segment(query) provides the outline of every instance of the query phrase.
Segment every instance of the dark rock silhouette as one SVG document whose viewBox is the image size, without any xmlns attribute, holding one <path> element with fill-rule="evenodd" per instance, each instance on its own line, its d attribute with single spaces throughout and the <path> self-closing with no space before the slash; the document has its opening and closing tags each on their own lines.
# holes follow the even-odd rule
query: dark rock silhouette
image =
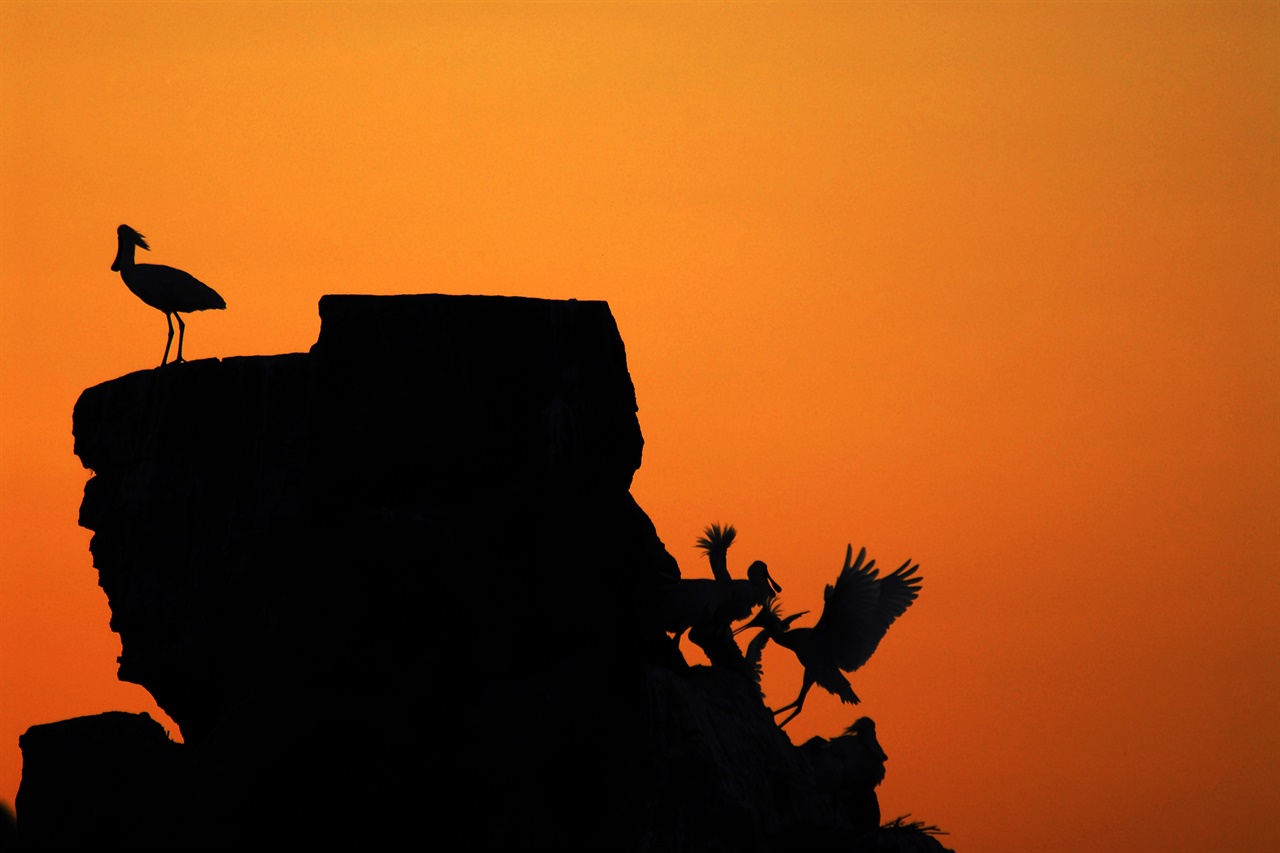
<svg viewBox="0 0 1280 853">
<path fill-rule="evenodd" d="M 15 805 L 21 816 L 18 849 L 153 851 L 172 849 L 172 840 L 184 828 L 185 799 L 181 793 L 189 787 L 186 756 L 181 746 L 171 741 L 161 726 L 146 714 L 108 713 L 31 727 L 20 739 L 24 760 L 22 784 Z"/>
<path fill-rule="evenodd" d="M 95 532 L 90 549 L 122 643 L 118 677 L 145 686 L 181 729 L 184 744 L 172 744 L 147 718 L 112 714 L 34 727 L 23 737 L 24 777 L 16 808 L 23 848 L 149 849 L 161 834 L 170 848 L 223 850 L 246 843 L 349 849 L 437 846 L 442 849 L 711 851 L 792 849 L 814 837 L 847 850 L 854 829 L 823 806 L 811 765 L 774 723 L 751 680 L 719 667 L 688 667 L 656 617 L 663 592 L 679 585 L 680 571 L 628 490 L 643 447 L 622 341 L 606 303 L 426 295 L 390 297 L 332 296 L 321 300 L 322 332 L 311 353 L 190 362 L 168 370 L 134 373 L 89 389 L 75 406 L 76 453 L 95 474 L 86 486 L 80 522 Z M 78 838 L 67 835 L 99 813 L 113 816 Z"/>
<path fill-rule="evenodd" d="M 118 250 L 110 270 L 119 272 L 127 287 L 146 304 L 164 313 L 168 324 L 168 336 L 161 366 L 166 365 L 174 332 L 171 318 L 176 317 L 179 325 L 179 341 L 175 363 L 185 362 L 182 352 L 186 326 L 180 314 L 195 311 L 226 308 L 226 303 L 218 293 L 186 272 L 163 265 L 134 263 L 135 247 L 150 250 L 144 236 L 124 223 L 117 228 Z"/>
<path fill-rule="evenodd" d="M 17 840 L 16 817 L 12 808 L 6 803 L 0 800 L 0 853 L 9 853 L 17 848 Z"/>
</svg>

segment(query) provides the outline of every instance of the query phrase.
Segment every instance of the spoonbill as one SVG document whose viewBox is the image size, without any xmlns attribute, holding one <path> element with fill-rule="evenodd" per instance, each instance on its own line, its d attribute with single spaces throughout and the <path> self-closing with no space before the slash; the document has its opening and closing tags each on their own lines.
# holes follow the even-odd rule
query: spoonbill
<svg viewBox="0 0 1280 853">
<path fill-rule="evenodd" d="M 920 566 L 909 560 L 889 575 L 879 579 L 874 559 L 864 564 L 866 551 L 863 547 L 854 562 L 851 544 L 847 550 L 844 565 L 835 583 L 825 588 L 823 613 L 814 627 L 791 628 L 776 607 L 762 607 L 757 615 L 741 629 L 762 628 L 775 643 L 791 650 L 804 668 L 802 687 L 795 701 L 774 711 L 774 715 L 794 709 L 779 725 L 783 726 L 800 713 L 808 691 L 815 682 L 847 704 L 858 704 L 860 700 L 842 672 L 854 672 L 868 661 L 891 625 L 917 599 L 922 579 L 916 574 Z"/>
<path fill-rule="evenodd" d="M 149 247 L 142 234 L 127 225 L 122 224 L 117 229 L 118 251 L 110 270 L 118 271 L 129 290 L 146 304 L 163 312 L 168 323 L 168 337 L 161 366 L 166 365 L 174 334 L 172 317 L 177 317 L 179 328 L 179 342 L 175 363 L 183 362 L 182 347 L 185 334 L 185 324 L 180 313 L 212 309 L 225 309 L 226 303 L 218 293 L 186 272 L 165 265 L 137 264 L 134 260 L 135 245 L 149 251 Z"/>
</svg>

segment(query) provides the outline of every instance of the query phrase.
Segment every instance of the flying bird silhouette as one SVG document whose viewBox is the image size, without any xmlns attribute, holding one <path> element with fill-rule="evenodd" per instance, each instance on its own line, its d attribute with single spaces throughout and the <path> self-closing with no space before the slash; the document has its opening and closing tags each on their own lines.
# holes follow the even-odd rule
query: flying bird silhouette
<svg viewBox="0 0 1280 853">
<path fill-rule="evenodd" d="M 757 615 L 741 629 L 760 628 L 777 644 L 794 652 L 804 669 L 801 691 L 795 701 L 774 711 L 774 715 L 794 709 L 779 725 L 783 726 L 801 712 L 807 693 L 815 682 L 850 705 L 861 702 L 842 672 L 854 672 L 867 662 L 895 619 L 903 614 L 918 596 L 922 580 L 916 573 L 919 567 L 909 560 L 888 576 L 879 579 L 874 560 L 864 563 L 866 552 L 864 547 L 853 562 L 851 544 L 847 550 L 844 565 L 834 585 L 827 585 L 824 594 L 824 609 L 816 625 L 811 628 L 790 628 L 776 606 L 762 607 Z"/>
<path fill-rule="evenodd" d="M 179 343 L 175 363 L 183 362 L 182 349 L 185 332 L 185 324 L 180 313 L 212 309 L 225 309 L 226 303 L 218 293 L 186 272 L 164 265 L 134 263 L 134 246 L 149 250 L 143 235 L 123 223 L 117 229 L 118 251 L 110 270 L 118 271 L 129 290 L 146 304 L 163 312 L 168 323 L 168 337 L 161 365 L 166 365 L 174 333 L 172 317 L 177 316 L 179 328 Z"/>
</svg>

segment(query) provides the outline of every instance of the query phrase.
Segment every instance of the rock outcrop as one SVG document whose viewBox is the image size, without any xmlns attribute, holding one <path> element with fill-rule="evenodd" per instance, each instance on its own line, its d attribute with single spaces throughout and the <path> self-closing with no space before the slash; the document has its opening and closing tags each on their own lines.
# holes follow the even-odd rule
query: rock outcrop
<svg viewBox="0 0 1280 853">
<path fill-rule="evenodd" d="M 76 776 L 75 744 L 85 744 L 86 789 L 101 784 L 111 813 L 123 815 L 118 847 L 210 849 L 280 843 L 357 848 L 731 850 L 787 849 L 789 838 L 851 838 L 823 805 L 805 760 L 773 723 L 752 683 L 739 673 L 686 665 L 653 616 L 657 590 L 679 578 L 679 569 L 628 490 L 644 446 L 622 341 L 606 303 L 426 295 L 324 297 L 320 338 L 309 353 L 199 361 L 131 374 L 84 391 L 74 414 L 75 451 L 93 473 L 80 513 L 122 646 L 118 677 L 144 686 L 181 729 L 184 745 L 170 744 L 149 720 L 128 724 L 113 714 L 33 728 L 23 739 L 25 770 L 18 803 L 18 838 L 30 849 L 52 846 L 50 814 L 88 814 L 84 790 L 72 806 L 47 779 Z M 141 756 L 127 784 L 114 784 L 107 769 L 125 749 Z"/>
</svg>

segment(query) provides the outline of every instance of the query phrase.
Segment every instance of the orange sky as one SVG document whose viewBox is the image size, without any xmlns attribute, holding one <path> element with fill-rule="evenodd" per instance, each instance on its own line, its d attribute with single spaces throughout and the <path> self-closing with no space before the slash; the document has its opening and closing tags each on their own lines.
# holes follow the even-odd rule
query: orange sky
<svg viewBox="0 0 1280 853">
<path fill-rule="evenodd" d="M 21 773 L 16 737 L 30 725 L 109 709 L 157 711 L 143 689 L 114 681 L 117 642 L 76 515 L 86 473 L 72 454 L 71 407 L 82 388 L 159 362 L 166 326 L 109 271 L 122 221 L 148 235 L 146 261 L 183 267 L 222 292 L 228 311 L 191 316 L 188 358 L 305 351 L 318 334 L 317 300 L 324 293 L 479 293 L 608 299 L 626 342 L 647 447 L 633 491 L 688 576 L 710 576 L 692 542 L 713 519 L 738 525 L 731 569 L 764 558 L 785 587 L 784 607 L 817 611 L 850 541 L 891 567 L 910 556 L 922 564 L 924 592 L 852 683 L 865 702 L 855 711 L 817 689 L 788 731 L 795 741 L 838 734 L 861 711 L 873 716 L 890 759 L 881 807 L 941 825 L 957 850 L 1269 850 L 1280 780 L 1280 4 L 153 4 L 4 2 L 0 14 L 0 799 L 11 801 Z M 771 646 L 765 658 L 767 699 L 775 707 L 794 699 L 800 675 L 788 653 Z"/>
</svg>

